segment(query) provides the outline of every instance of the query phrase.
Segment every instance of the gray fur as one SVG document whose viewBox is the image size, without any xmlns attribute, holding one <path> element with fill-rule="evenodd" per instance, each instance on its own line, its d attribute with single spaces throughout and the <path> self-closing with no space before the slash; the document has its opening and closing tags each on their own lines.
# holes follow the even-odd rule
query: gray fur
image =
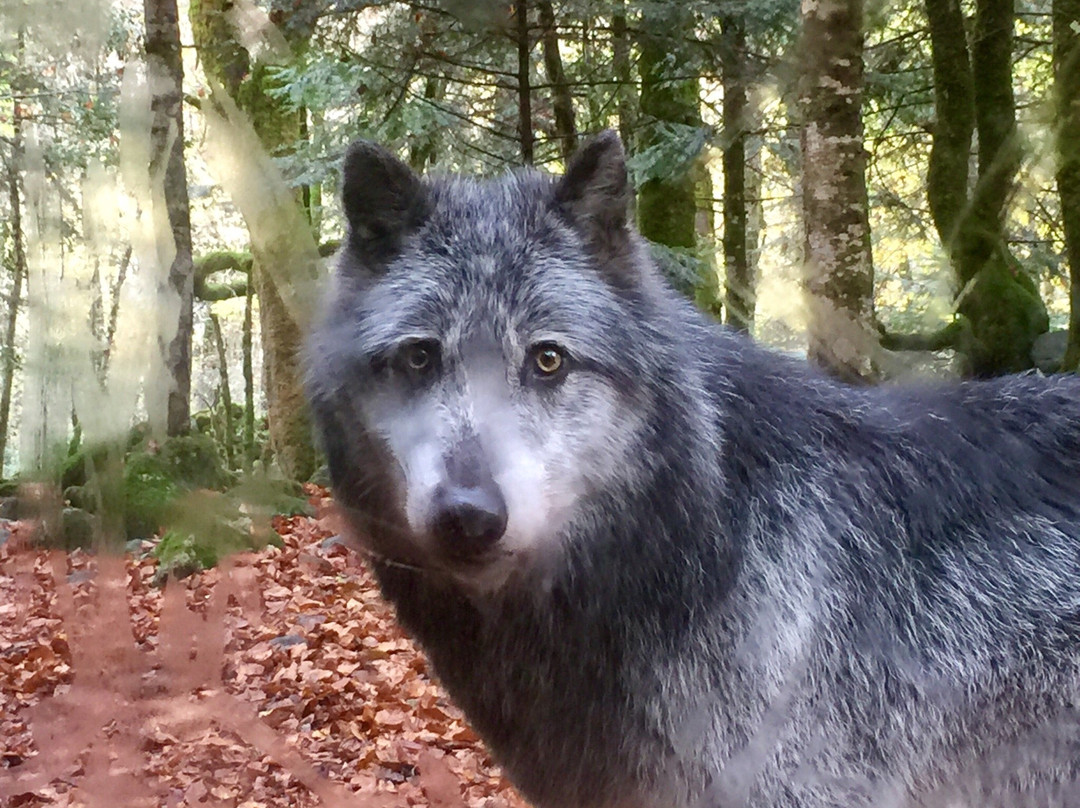
<svg viewBox="0 0 1080 808">
<path fill-rule="evenodd" d="M 339 498 L 355 537 L 371 553 L 383 590 L 431 658 L 439 676 L 525 795 L 541 808 L 869 807 L 900 808 L 1080 806 L 1080 379 L 1025 376 L 976 383 L 852 389 L 711 324 L 661 283 L 625 218 L 625 173 L 618 139 L 606 134 L 572 163 L 564 180 L 525 170 L 494 179 L 416 178 L 378 146 L 355 145 L 347 162 L 344 194 L 351 230 L 324 318 L 309 347 L 309 393 Z M 495 480 L 507 502 L 507 531 L 490 550 L 464 559 L 430 530 L 433 490 L 463 475 Z M 569 365 L 556 382 L 535 376 L 530 349 L 537 344 L 559 345 Z M 402 345 L 438 345 L 438 369 L 420 378 L 401 366 Z"/>
</svg>

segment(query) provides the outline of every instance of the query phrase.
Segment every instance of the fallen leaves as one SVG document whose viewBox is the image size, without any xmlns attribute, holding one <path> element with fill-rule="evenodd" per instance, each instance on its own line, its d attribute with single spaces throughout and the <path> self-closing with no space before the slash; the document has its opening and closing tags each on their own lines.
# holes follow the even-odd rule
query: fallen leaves
<svg viewBox="0 0 1080 808">
<path fill-rule="evenodd" d="M 459 712 L 430 677 L 426 662 L 399 629 L 370 575 L 333 535 L 334 519 L 275 517 L 274 526 L 286 546 L 237 557 L 218 568 L 157 590 L 152 584 L 157 569 L 154 559 L 32 552 L 10 542 L 0 547 L 0 803 L 34 806 L 155 805 L 232 807 L 344 805 L 378 808 L 427 805 L 436 808 L 524 808 L 525 803 L 510 789 Z M 313 500 L 325 506 L 325 493 L 312 489 Z"/>
</svg>

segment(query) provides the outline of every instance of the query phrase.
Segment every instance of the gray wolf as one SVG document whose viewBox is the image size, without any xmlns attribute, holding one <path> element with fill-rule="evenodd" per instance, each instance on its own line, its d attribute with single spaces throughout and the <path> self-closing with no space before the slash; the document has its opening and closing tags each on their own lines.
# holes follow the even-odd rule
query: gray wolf
<svg viewBox="0 0 1080 808">
<path fill-rule="evenodd" d="M 626 215 L 630 194 L 622 147 L 611 132 L 585 145 L 559 178 L 528 169 L 485 180 L 452 176 L 420 178 L 387 151 L 366 141 L 353 144 L 344 163 L 343 199 L 349 229 L 323 320 L 308 345 L 308 390 L 338 498 L 352 533 L 370 555 L 384 593 L 515 784 L 540 808 L 1079 806 L 1080 798 L 1080 378 L 1023 376 L 969 383 L 853 389 L 707 321 L 660 280 Z"/>
</svg>

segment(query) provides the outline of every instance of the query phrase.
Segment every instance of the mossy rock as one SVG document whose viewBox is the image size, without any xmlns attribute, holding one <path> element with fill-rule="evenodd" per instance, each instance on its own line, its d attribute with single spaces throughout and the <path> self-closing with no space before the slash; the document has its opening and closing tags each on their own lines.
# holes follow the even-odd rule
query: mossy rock
<svg viewBox="0 0 1080 808">
<path fill-rule="evenodd" d="M 175 500 L 181 490 L 170 473 L 169 467 L 158 454 L 140 453 L 129 457 L 124 467 L 122 489 L 125 531 L 129 539 L 141 538 L 152 535 L 163 525 L 169 505 Z"/>
<path fill-rule="evenodd" d="M 184 487 L 222 490 L 235 483 L 235 476 L 226 468 L 221 454 L 215 442 L 209 435 L 197 434 L 167 438 L 156 451 L 163 465 L 173 480 Z"/>
<path fill-rule="evenodd" d="M 203 489 L 220 490 L 234 483 L 234 475 L 226 468 L 216 445 L 208 436 L 195 434 L 170 438 L 157 445 L 147 442 L 128 455 L 124 468 L 123 483 L 123 503 L 126 530 L 129 540 L 151 535 L 167 522 L 170 507 L 184 491 Z"/>
<path fill-rule="evenodd" d="M 971 321 L 973 338 L 969 357 L 973 374 L 982 377 L 1022 371 L 1032 367 L 1032 351 L 1036 338 L 1049 329 L 1049 318 L 1044 304 L 1026 273 L 1004 258 L 996 256 L 990 259 L 961 297 L 957 309 Z"/>
<path fill-rule="evenodd" d="M 70 551 L 77 549 L 88 549 L 93 546 L 97 528 L 96 517 L 81 509 L 75 508 L 65 508 L 60 511 L 58 519 L 48 519 L 43 521 L 41 529 L 36 533 L 35 542 L 40 547 Z"/>
<path fill-rule="evenodd" d="M 62 546 L 65 550 L 70 551 L 78 548 L 88 549 L 93 546 L 96 530 L 96 522 L 94 516 L 86 511 L 79 508 L 65 508 L 61 513 L 60 525 Z"/>
<path fill-rule="evenodd" d="M 267 545 L 283 546 L 283 542 L 264 521 L 247 513 L 244 503 L 230 495 L 206 490 L 196 490 L 176 499 L 168 506 L 166 519 L 170 527 L 151 553 L 162 563 L 156 578 L 160 584 L 169 574 L 179 577 L 213 567 L 224 557 L 233 553 L 261 549 Z"/>
<path fill-rule="evenodd" d="M 269 517 L 275 515 L 293 516 L 298 515 L 314 516 L 314 511 L 308 502 L 301 483 L 293 481 L 253 476 L 231 490 L 229 494 L 253 514 Z"/>
<path fill-rule="evenodd" d="M 160 566 L 154 582 L 160 585 L 171 575 L 177 578 L 183 578 L 202 570 L 211 568 L 217 564 L 219 559 L 219 549 L 211 543 L 199 540 L 191 534 L 175 531 L 166 531 L 150 554 L 159 561 Z"/>
<path fill-rule="evenodd" d="M 83 446 L 65 458 L 60 468 L 60 487 L 65 490 L 72 487 L 84 486 L 89 482 L 93 469 L 100 469 L 108 460 L 110 452 L 114 451 L 114 445 L 107 443 L 98 443 Z"/>
<path fill-rule="evenodd" d="M 72 507 L 94 512 L 96 508 L 94 493 L 89 487 L 85 486 L 71 486 L 63 490 L 63 500 L 68 503 Z"/>
<path fill-rule="evenodd" d="M 213 426 L 213 414 L 208 410 L 202 410 L 191 415 L 193 428 L 200 434 L 209 434 Z"/>
</svg>

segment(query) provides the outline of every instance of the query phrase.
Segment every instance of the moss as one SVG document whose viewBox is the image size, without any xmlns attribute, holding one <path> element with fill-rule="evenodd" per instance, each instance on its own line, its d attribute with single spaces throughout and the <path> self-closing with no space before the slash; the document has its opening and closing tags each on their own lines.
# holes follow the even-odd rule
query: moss
<svg viewBox="0 0 1080 808">
<path fill-rule="evenodd" d="M 175 531 L 167 531 L 150 553 L 160 562 L 159 572 L 155 578 L 156 583 L 161 583 L 171 574 L 178 578 L 215 566 L 219 559 L 218 548 L 209 543 L 198 540 L 194 535 Z"/>
<path fill-rule="evenodd" d="M 106 443 L 98 443 L 82 446 L 67 456 L 62 463 L 60 469 L 60 484 L 63 489 L 75 486 L 85 486 L 95 468 L 99 468 L 107 459 L 110 452 L 113 448 L 112 444 Z"/>
<path fill-rule="evenodd" d="M 1033 283 L 1021 269 L 1000 256 L 989 260 L 963 295 L 958 308 L 970 321 L 972 328 L 972 342 L 970 354 L 971 370 L 974 375 L 983 377 L 1022 371 L 1032 367 L 1032 349 L 1035 339 L 1049 329 L 1049 317 Z"/>
<path fill-rule="evenodd" d="M 165 510 L 165 520 L 169 527 L 151 554 L 161 562 L 159 580 L 172 573 L 179 577 L 215 566 L 223 557 L 238 552 L 261 549 L 268 545 L 283 546 L 280 537 L 270 529 L 267 509 L 251 505 L 249 488 L 243 486 L 226 494 L 205 490 L 192 491 L 173 500 Z"/>
<path fill-rule="evenodd" d="M 251 477 L 231 491 L 229 495 L 241 503 L 245 509 L 254 516 L 260 516 L 266 519 L 275 515 L 313 515 L 313 511 L 307 500 L 301 484 L 294 481 Z"/>
<path fill-rule="evenodd" d="M 140 538 L 152 535 L 162 526 L 169 506 L 181 491 L 158 454 L 138 453 L 128 458 L 124 468 L 122 482 L 122 495 L 125 531 L 129 539 Z"/>
<path fill-rule="evenodd" d="M 226 488 L 235 482 L 234 476 L 226 469 L 223 459 L 214 440 L 208 435 L 195 433 L 188 435 L 169 438 L 161 444 L 158 454 L 164 467 L 173 480 L 184 487 L 193 488 L 203 488 L 219 490 Z"/>
</svg>

